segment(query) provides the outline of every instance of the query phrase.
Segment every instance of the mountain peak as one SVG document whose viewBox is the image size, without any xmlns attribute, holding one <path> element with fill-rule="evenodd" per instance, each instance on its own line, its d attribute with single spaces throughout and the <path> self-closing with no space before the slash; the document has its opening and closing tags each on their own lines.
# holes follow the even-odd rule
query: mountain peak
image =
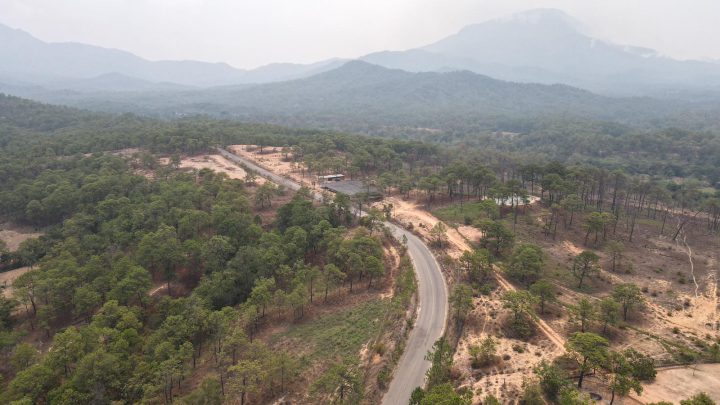
<svg viewBox="0 0 720 405">
<path fill-rule="evenodd" d="M 466 34 L 474 32 L 472 31 L 484 30 L 491 26 L 500 27 L 515 27 L 524 29 L 549 31 L 558 32 L 572 32 L 582 34 L 586 34 L 588 30 L 583 23 L 561 10 L 549 8 L 538 8 L 517 13 L 479 23 L 466 26 L 458 34 Z"/>
</svg>

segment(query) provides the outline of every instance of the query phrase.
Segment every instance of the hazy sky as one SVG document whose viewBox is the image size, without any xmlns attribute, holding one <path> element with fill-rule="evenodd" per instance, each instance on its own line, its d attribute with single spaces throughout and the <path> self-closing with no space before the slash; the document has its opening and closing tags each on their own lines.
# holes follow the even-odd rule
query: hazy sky
<svg viewBox="0 0 720 405">
<path fill-rule="evenodd" d="M 0 0 L 0 22 L 24 30 L 47 42 L 73 41 L 127 50 L 149 59 L 193 59 L 207 61 L 225 61 L 235 66 L 247 68 L 273 62 L 310 62 L 335 57 L 355 57 L 379 50 L 401 50 L 426 44 L 456 32 L 463 26 L 531 8 L 548 7 L 561 9 L 581 20 L 598 36 L 619 43 L 649 47 L 676 58 L 720 59 L 720 0 L 311 0 Z"/>
</svg>

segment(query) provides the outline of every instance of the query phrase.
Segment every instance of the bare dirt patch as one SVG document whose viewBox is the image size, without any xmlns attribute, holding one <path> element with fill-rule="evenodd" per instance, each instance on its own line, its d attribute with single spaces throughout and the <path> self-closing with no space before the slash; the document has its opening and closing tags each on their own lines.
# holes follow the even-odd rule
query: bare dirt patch
<svg viewBox="0 0 720 405">
<path fill-rule="evenodd" d="M 508 311 L 503 309 L 500 300 L 502 290 L 498 289 L 489 296 L 474 299 L 474 308 L 465 326 L 465 332 L 458 343 L 453 365 L 460 376 L 460 386 L 471 388 L 474 395 L 474 403 L 479 404 L 482 398 L 490 394 L 494 395 L 503 403 L 513 403 L 519 396 L 522 391 L 523 380 L 532 374 L 533 368 L 542 360 L 550 360 L 558 354 L 556 344 L 545 335 L 540 333 L 528 342 L 515 339 L 505 336 L 503 323 Z M 492 336 L 497 341 L 497 351 L 495 360 L 489 365 L 474 370 L 471 366 L 471 357 L 468 349 L 473 345 L 477 345 L 488 336 Z"/>
<path fill-rule="evenodd" d="M 656 379 L 653 383 L 645 386 L 643 394 L 638 398 L 644 403 L 666 401 L 677 403 L 681 400 L 700 392 L 706 392 L 713 400 L 720 401 L 720 364 L 705 364 L 687 368 L 672 368 L 658 371 Z"/>
<path fill-rule="evenodd" d="M 393 205 L 393 217 L 406 227 L 412 224 L 412 229 L 418 233 L 426 240 L 430 240 L 430 231 L 440 220 L 424 209 L 423 204 L 413 200 L 406 200 L 396 196 L 388 196 L 382 202 L 389 203 Z M 473 249 L 467 239 L 474 238 L 477 234 L 466 231 L 468 236 L 455 229 L 448 226 L 447 236 L 451 246 L 447 249 L 447 254 L 454 258 L 459 258 L 464 251 Z"/>
<path fill-rule="evenodd" d="M 277 147 L 264 147 L 261 152 L 259 147 L 255 145 L 230 145 L 227 149 L 231 152 L 239 156 L 252 160 L 273 173 L 290 178 L 303 185 L 317 190 L 321 190 L 315 187 L 315 183 L 313 177 L 309 176 L 302 166 L 291 161 L 288 153 L 288 160 L 283 156 L 282 149 Z"/>
<path fill-rule="evenodd" d="M 227 174 L 229 178 L 241 180 L 244 180 L 247 174 L 243 169 L 221 155 L 205 155 L 201 156 L 192 156 L 181 159 L 179 167 L 185 169 L 209 169 L 215 172 Z M 258 177 L 257 182 L 261 184 L 264 179 Z"/>
<path fill-rule="evenodd" d="M 16 269 L 5 272 L 0 273 L 0 287 L 2 290 L 5 297 L 10 298 L 12 295 L 12 284 L 18 277 L 27 272 L 30 271 L 30 267 L 22 267 Z"/>
<path fill-rule="evenodd" d="M 0 224 L 0 238 L 7 246 L 10 251 L 16 251 L 19 247 L 21 243 L 28 239 L 41 236 L 43 233 L 35 231 L 31 228 L 21 227 L 5 223 L 6 224 Z"/>
</svg>

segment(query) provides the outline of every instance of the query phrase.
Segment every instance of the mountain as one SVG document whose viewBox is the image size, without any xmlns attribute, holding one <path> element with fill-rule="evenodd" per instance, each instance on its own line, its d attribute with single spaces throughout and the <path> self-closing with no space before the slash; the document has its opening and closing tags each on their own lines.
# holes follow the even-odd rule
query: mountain
<svg viewBox="0 0 720 405">
<path fill-rule="evenodd" d="M 397 52 L 382 52 L 363 56 L 362 60 L 388 67 L 412 71 L 432 71 L 467 70 L 504 80 L 545 83 L 562 83 L 602 92 L 615 93 L 647 93 L 676 89 L 698 89 L 720 85 L 720 64 L 710 62 L 690 61 L 679 61 L 664 57 L 651 49 L 617 45 L 591 37 L 585 31 L 581 24 L 561 11 L 549 9 L 536 9 L 504 18 L 465 27 L 456 34 L 420 48 Z"/>
<path fill-rule="evenodd" d="M 50 97 L 34 97 L 44 101 L 91 109 L 118 112 L 133 112 L 165 117 L 185 116 L 198 114 L 243 121 L 266 122 L 293 126 L 348 130 L 376 134 L 394 134 L 405 131 L 448 131 L 511 130 L 513 123 L 547 119 L 608 121 L 642 126 L 662 124 L 684 111 L 684 105 L 647 98 L 616 98 L 603 96 L 565 85 L 551 85 L 505 82 L 467 71 L 413 73 L 395 69 L 389 69 L 361 61 L 351 61 L 336 69 L 302 79 L 251 86 L 228 86 L 205 89 L 194 89 L 171 93 L 163 92 L 87 94 L 56 94 Z"/>
<path fill-rule="evenodd" d="M 308 65 L 292 64 L 280 64 L 270 65 L 253 70 L 241 70 L 224 63 L 211 63 L 192 61 L 149 61 L 128 52 L 76 43 L 46 43 L 35 38 L 26 32 L 8 27 L 0 24 L 0 77 L 4 83 L 17 82 L 54 88 L 63 83 L 66 89 L 79 90 L 88 90 L 87 85 L 93 90 L 113 90 L 117 87 L 127 90 L 137 90 L 139 82 L 149 82 L 139 87 L 155 87 L 148 85 L 154 83 L 163 86 L 170 83 L 183 86 L 205 87 L 236 84 L 261 83 L 293 79 L 307 76 L 337 67 L 342 62 L 334 59 Z M 123 88 L 121 81 L 131 84 L 130 88 Z M 96 81 L 93 85 L 85 80 Z M 123 76 L 124 80 L 113 80 Z M 80 83 L 80 88 L 72 87 Z"/>
</svg>

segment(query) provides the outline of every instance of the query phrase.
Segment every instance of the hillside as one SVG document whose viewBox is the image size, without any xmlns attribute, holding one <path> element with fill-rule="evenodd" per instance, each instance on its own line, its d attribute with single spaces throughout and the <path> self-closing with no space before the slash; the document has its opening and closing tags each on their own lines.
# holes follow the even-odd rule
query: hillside
<svg viewBox="0 0 720 405">
<path fill-rule="evenodd" d="M 101 93 L 33 92 L 24 95 L 46 101 L 73 105 L 84 108 L 121 112 L 131 112 L 169 117 L 202 114 L 245 121 L 268 122 L 285 125 L 349 130 L 387 135 L 410 128 L 429 128 L 435 131 L 504 130 L 508 122 L 520 120 L 554 119 L 559 120 L 585 119 L 626 123 L 634 126 L 663 125 L 683 115 L 686 105 L 644 98 L 610 98 L 568 86 L 505 82 L 466 71 L 438 73 L 434 72 L 416 73 L 384 68 L 361 61 L 352 61 L 336 69 L 304 79 L 253 86 L 231 86 L 174 92 Z M 712 116 L 698 117 L 697 126 L 712 125 Z M 705 106 L 695 107 L 700 112 Z"/>
</svg>

